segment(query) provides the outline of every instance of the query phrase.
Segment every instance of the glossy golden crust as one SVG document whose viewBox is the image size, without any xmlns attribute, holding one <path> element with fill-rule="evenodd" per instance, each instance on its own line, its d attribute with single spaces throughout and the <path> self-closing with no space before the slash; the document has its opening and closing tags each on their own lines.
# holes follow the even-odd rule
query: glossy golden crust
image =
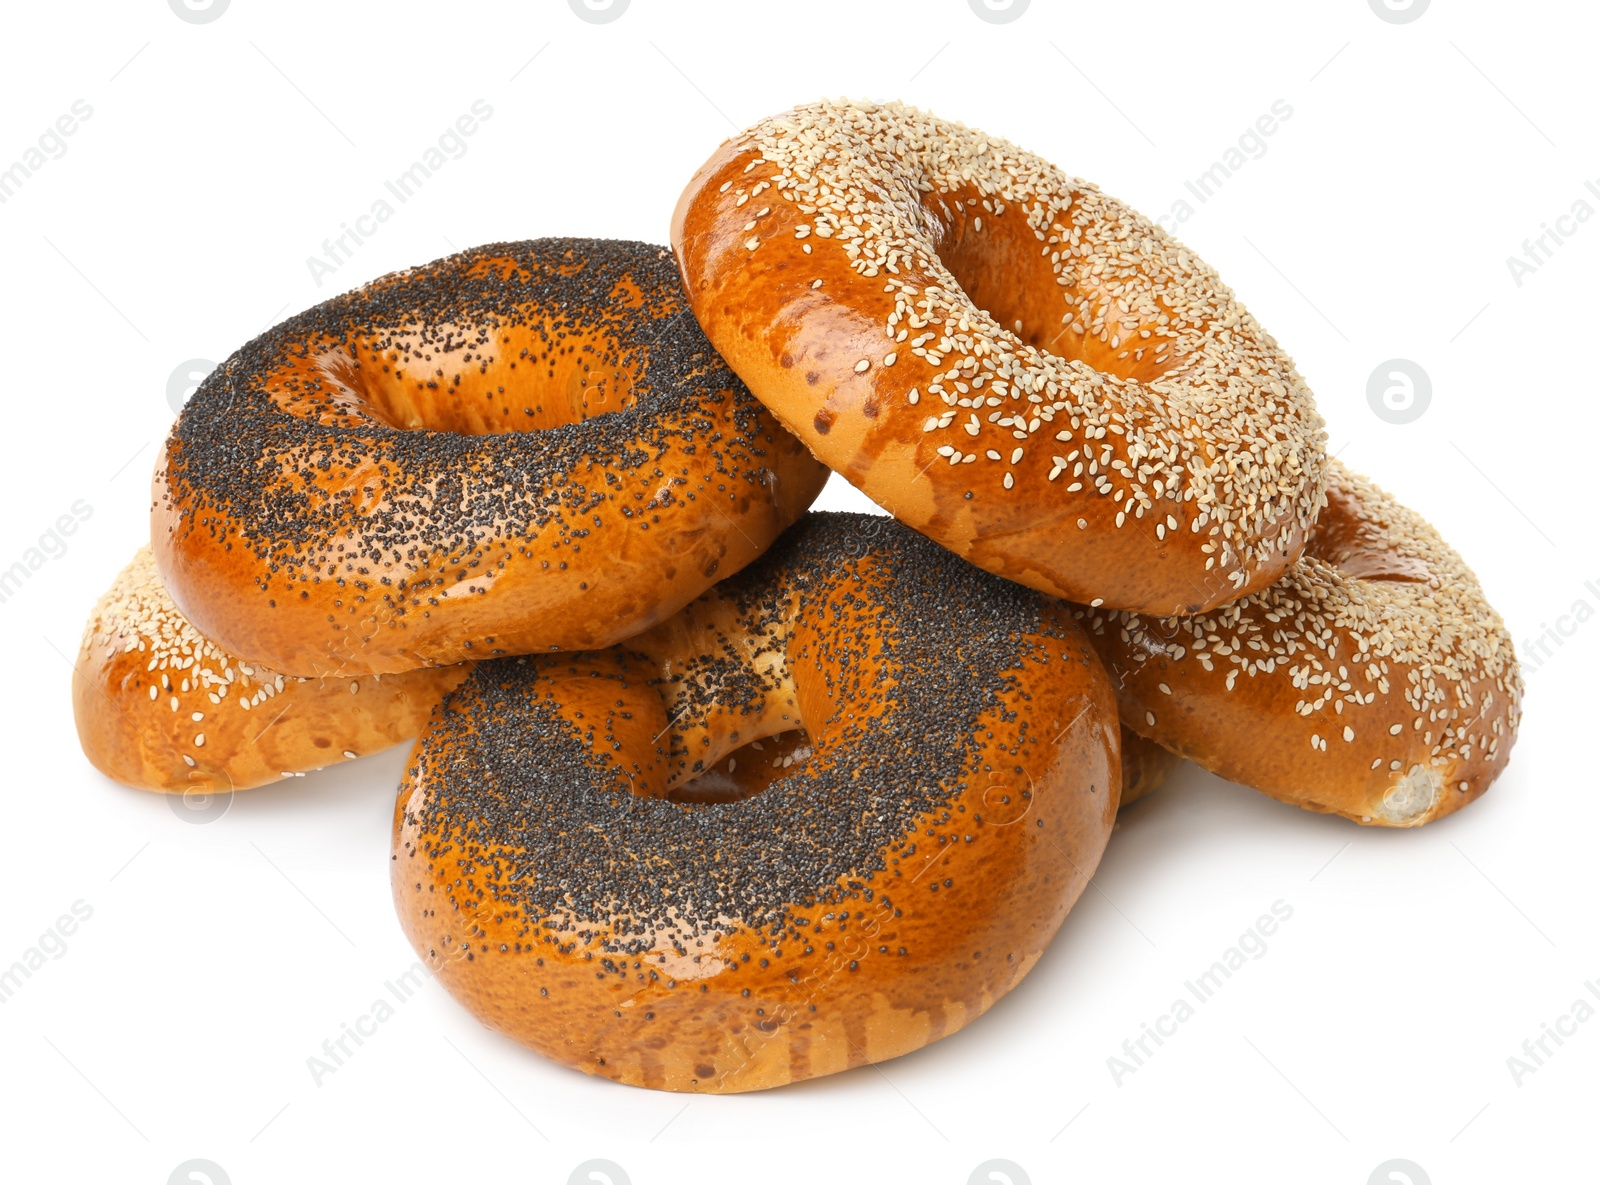
<svg viewBox="0 0 1600 1185">
<path fill-rule="evenodd" d="M 712 341 L 755 393 L 817 456 L 906 523 L 992 573 L 1074 600 L 1154 613 L 1205 611 L 1272 582 L 1298 558 L 1322 497 L 1325 434 L 1309 391 L 1291 361 L 1206 264 L 1133 210 L 1010 144 L 902 105 L 815 103 L 764 121 L 721 146 L 690 182 L 673 217 L 672 239 L 694 311 Z"/>
<path fill-rule="evenodd" d="M 404 931 L 450 992 L 484 1022 L 563 1064 L 634 1086 L 719 1093 L 763 1089 L 897 1056 L 964 1027 L 1011 989 L 1036 962 L 1095 869 L 1116 813 L 1119 773 L 1116 717 L 1104 673 L 1061 604 L 984 575 L 884 518 L 811 514 L 749 571 L 715 588 L 678 618 L 622 648 L 593 654 L 504 660 L 480 666 L 419 740 L 396 808 L 393 886 Z M 663 797 L 703 786 L 734 755 L 768 754 L 777 765 L 742 772 L 750 797 L 702 806 Z"/>
<path fill-rule="evenodd" d="M 1165 784 L 1176 769 L 1181 759 L 1161 745 L 1145 738 L 1123 725 L 1120 730 L 1122 782 L 1120 806 L 1126 806 L 1155 792 Z"/>
<path fill-rule="evenodd" d="M 1381 826 L 1416 826 L 1452 813 L 1481 795 L 1505 767 L 1516 737 L 1523 684 L 1510 637 L 1471 571 L 1428 523 L 1375 486 L 1332 461 L 1326 509 L 1314 530 L 1306 555 L 1279 583 L 1212 614 L 1163 620 L 1087 609 L 1078 614 L 1114 678 L 1125 724 L 1220 775 L 1300 806 Z"/>
<path fill-rule="evenodd" d="M 250 788 L 384 749 L 417 735 L 435 705 L 466 676 L 467 667 L 434 668 L 386 676 L 309 680 L 285 675 L 231 655 L 201 635 L 182 616 L 161 584 L 148 547 L 143 547 L 90 615 L 73 674 L 73 707 L 80 742 L 91 763 L 110 778 L 136 788 L 174 793 L 231 791 Z"/>
<path fill-rule="evenodd" d="M 816 497 L 828 473 L 755 401 L 716 355 L 687 312 L 669 251 L 644 244 L 588 240 L 542 240 L 484 247 L 387 277 L 291 319 L 241 350 L 203 383 L 174 427 L 157 464 L 151 526 L 156 559 L 174 600 L 203 633 L 282 670 L 308 676 L 393 672 L 507 654 L 608 645 L 650 626 L 757 556 Z"/>
</svg>

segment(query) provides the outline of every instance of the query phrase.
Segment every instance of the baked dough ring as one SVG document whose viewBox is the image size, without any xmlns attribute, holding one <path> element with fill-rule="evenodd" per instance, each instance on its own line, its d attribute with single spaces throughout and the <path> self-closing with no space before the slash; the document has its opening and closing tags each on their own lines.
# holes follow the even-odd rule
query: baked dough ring
<svg viewBox="0 0 1600 1185">
<path fill-rule="evenodd" d="M 1523 683 L 1510 637 L 1469 568 L 1424 519 L 1336 461 L 1331 463 L 1327 505 L 1311 537 L 1306 555 L 1278 584 L 1208 615 L 1161 620 L 1088 609 L 1079 614 L 1114 678 L 1125 724 L 1218 774 L 1302 807 L 1384 826 L 1417 826 L 1456 811 L 1483 793 L 1507 764 L 1520 718 Z"/>
<path fill-rule="evenodd" d="M 200 386 L 170 434 L 156 471 L 152 534 L 156 560 L 174 600 L 199 630 L 229 649 L 299 675 L 389 672 L 528 651 L 605 646 L 659 621 L 756 556 L 812 502 L 828 475 L 722 364 L 688 313 L 668 251 L 644 243 L 549 239 L 487 246 L 390 276 L 303 313 L 248 344 Z"/>
<path fill-rule="evenodd" d="M 106 776 L 135 788 L 176 793 L 224 792 L 257 786 L 387 748 L 417 735 L 435 705 L 466 676 L 467 666 L 424 669 L 387 676 L 309 680 L 287 676 L 229 654 L 195 631 L 166 594 L 148 548 L 143 546 L 97 605 L 86 628 L 73 678 L 73 707 L 80 742 L 89 761 Z"/>
<path fill-rule="evenodd" d="M 1123 725 L 1120 729 L 1121 769 L 1121 786 L 1120 806 L 1126 806 L 1155 792 L 1168 781 L 1180 762 L 1177 755 Z"/>
<path fill-rule="evenodd" d="M 1205 263 L 1131 208 L 1004 141 L 901 105 L 839 102 L 808 105 L 768 119 L 724 144 L 694 177 L 679 202 L 671 232 L 692 307 L 711 340 L 755 393 L 818 457 L 903 521 L 990 572 L 1074 600 L 1157 614 L 1201 612 L 1271 583 L 1297 559 L 1322 500 L 1325 433 L 1310 392 L 1288 357 Z"/>
<path fill-rule="evenodd" d="M 416 745 L 395 814 L 393 889 L 404 930 L 447 989 L 483 1022 L 563 1064 L 624 1083 L 669 1090 L 727 1092 L 761 1089 L 894 1057 L 964 1027 L 1010 990 L 1036 962 L 1095 869 L 1113 823 L 1119 790 L 1117 720 L 1105 674 L 1062 604 L 983 574 L 885 517 L 811 514 L 765 557 L 623 649 L 484 663 L 446 703 Z M 677 800 L 734 754 L 772 737 L 779 768 L 754 797 L 711 805 Z M 793 763 L 795 728 L 804 728 L 810 753 Z"/>
</svg>

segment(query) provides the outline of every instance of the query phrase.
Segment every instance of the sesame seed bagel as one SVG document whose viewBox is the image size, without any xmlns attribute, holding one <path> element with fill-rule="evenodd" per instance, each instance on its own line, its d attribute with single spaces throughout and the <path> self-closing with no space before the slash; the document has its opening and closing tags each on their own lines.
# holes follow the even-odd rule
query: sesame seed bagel
<svg viewBox="0 0 1600 1185">
<path fill-rule="evenodd" d="M 978 571 L 884 516 L 810 514 L 759 561 L 623 649 L 503 660 L 479 666 L 419 737 L 397 804 L 392 887 L 405 932 L 451 993 L 483 1022 L 565 1065 L 634 1086 L 716 1093 L 758 1090 L 896 1057 L 964 1027 L 1011 989 L 1037 961 L 1096 867 L 1113 823 L 1119 789 L 1117 719 L 1107 678 L 1064 605 Z"/>
<path fill-rule="evenodd" d="M 1285 802 L 1379 826 L 1417 826 L 1456 811 L 1482 794 L 1507 764 L 1520 719 L 1522 680 L 1510 637 L 1469 568 L 1422 517 L 1335 461 L 1330 463 L 1328 501 L 1301 560 L 1279 583 L 1210 615 L 1160 620 L 1090 609 L 1079 613 L 1116 684 L 1126 724 L 1228 780 L 1255 787 Z"/>
<path fill-rule="evenodd" d="M 381 750 L 417 735 L 433 707 L 466 676 L 467 666 L 422 669 L 389 676 L 311 680 L 286 675 L 231 655 L 194 629 L 167 595 L 148 547 L 142 547 L 95 607 L 85 632 L 73 676 L 73 707 L 81 745 L 90 762 L 108 777 L 135 788 L 176 793 L 226 791 L 250 788 Z"/>
<path fill-rule="evenodd" d="M 907 524 L 992 573 L 1077 601 L 1157 614 L 1200 612 L 1271 583 L 1297 559 L 1322 500 L 1325 433 L 1310 392 L 1287 356 L 1203 261 L 1131 208 L 1005 141 L 899 104 L 810 104 L 764 121 L 720 147 L 690 182 L 675 212 L 671 236 L 696 317 L 749 388 L 822 460 Z"/>
<path fill-rule="evenodd" d="M 298 315 L 244 347 L 201 385 L 172 429 L 156 471 L 151 531 L 156 559 L 174 601 L 201 632 L 229 649 L 301 676 L 389 672 L 528 651 L 606 646 L 659 621 L 756 556 L 812 502 L 827 474 L 728 371 L 687 313 L 669 251 L 642 243 L 551 239 L 486 246 L 389 276 Z"/>
</svg>

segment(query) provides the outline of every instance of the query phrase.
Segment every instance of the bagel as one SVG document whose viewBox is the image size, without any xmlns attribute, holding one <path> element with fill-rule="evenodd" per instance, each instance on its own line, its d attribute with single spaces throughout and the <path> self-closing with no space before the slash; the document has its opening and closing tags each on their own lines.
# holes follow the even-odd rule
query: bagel
<svg viewBox="0 0 1600 1185">
<path fill-rule="evenodd" d="M 904 106 L 838 102 L 807 105 L 763 121 L 720 147 L 689 183 L 673 216 L 672 239 L 693 309 L 710 339 L 755 393 L 823 461 L 908 525 L 993 573 L 1072 600 L 1155 614 L 1202 612 L 1271 583 L 1297 559 L 1322 501 L 1325 433 L 1311 395 L 1292 362 L 1205 263 L 1131 208 L 1004 141 Z"/>
<path fill-rule="evenodd" d="M 1327 502 L 1301 561 L 1277 584 L 1212 614 L 1160 620 L 1087 608 L 1079 614 L 1117 687 L 1124 723 L 1221 776 L 1302 807 L 1382 826 L 1415 826 L 1441 818 L 1479 797 L 1505 767 L 1517 733 L 1523 685 L 1511 638 L 1469 568 L 1422 517 L 1336 461 L 1331 463 Z"/>
<path fill-rule="evenodd" d="M 148 547 L 142 547 L 96 606 L 86 629 L 74 669 L 72 693 L 76 727 L 85 756 L 104 775 L 135 788 L 175 793 L 225 792 L 253 787 L 384 749 L 416 736 L 434 706 L 467 675 L 467 666 L 421 669 L 390 676 L 309 680 L 285 675 L 231 655 L 194 629 L 166 593 Z"/>
<path fill-rule="evenodd" d="M 686 310 L 668 251 L 641 243 L 548 239 L 483 247 L 389 276 L 298 315 L 244 347 L 202 383 L 174 426 L 156 467 L 151 528 L 156 560 L 172 598 L 197 629 L 231 652 L 251 655 L 277 670 L 307 676 L 383 673 L 537 650 L 604 647 L 661 620 L 757 555 L 812 502 L 827 474 L 756 402 L 712 350 Z"/>
<path fill-rule="evenodd" d="M 1120 729 L 1121 785 L 1120 806 L 1126 806 L 1160 789 L 1170 778 L 1180 761 L 1176 754 L 1122 725 Z"/>
<path fill-rule="evenodd" d="M 898 1056 L 964 1027 L 1010 990 L 1036 962 L 1095 869 L 1114 820 L 1119 788 L 1117 717 L 1104 671 L 1072 621 L 1070 607 L 982 573 L 883 516 L 810 514 L 756 564 L 621 649 L 496 661 L 479 666 L 419 737 L 396 805 L 392 884 L 404 931 L 447 989 L 483 1023 L 568 1066 L 633 1086 L 716 1093 L 762 1089 Z M 712 773 L 770 738 L 775 758 L 743 799 Z"/>
</svg>

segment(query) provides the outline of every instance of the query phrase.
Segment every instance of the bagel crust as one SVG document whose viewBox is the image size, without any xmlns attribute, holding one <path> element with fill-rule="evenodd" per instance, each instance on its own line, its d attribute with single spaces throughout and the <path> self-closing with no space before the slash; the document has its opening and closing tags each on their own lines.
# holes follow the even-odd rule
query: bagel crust
<svg viewBox="0 0 1600 1185">
<path fill-rule="evenodd" d="M 389 676 L 311 680 L 285 675 L 227 653 L 193 628 L 166 593 L 148 547 L 142 547 L 97 605 L 89 621 L 74 670 L 73 705 L 80 742 L 91 763 L 109 778 L 136 788 L 174 793 L 212 793 L 251 788 L 381 750 L 417 735 L 435 705 L 466 676 L 467 666 L 423 669 Z"/>
<path fill-rule="evenodd" d="M 668 250 L 640 243 L 551 239 L 486 246 L 387 277 L 303 313 L 245 346 L 203 382 L 173 428 L 156 468 L 151 531 L 156 560 L 174 601 L 205 636 L 282 671 L 309 676 L 390 672 L 530 651 L 607 646 L 662 619 L 756 556 L 812 502 L 828 474 L 752 397 L 712 349 L 688 313 Z"/>
<path fill-rule="evenodd" d="M 1120 727 L 1121 767 L 1121 806 L 1126 806 L 1155 792 L 1165 785 L 1180 763 L 1180 758 L 1169 750 L 1131 730 L 1125 724 Z"/>
<path fill-rule="evenodd" d="M 1118 723 L 1106 675 L 1063 604 L 981 573 L 885 517 L 810 514 L 762 559 L 623 649 L 503 660 L 479 666 L 420 737 L 396 805 L 393 888 L 404 931 L 450 992 L 483 1022 L 563 1064 L 634 1086 L 715 1093 L 758 1090 L 895 1057 L 964 1027 L 1013 987 L 1038 960 L 1097 865 L 1118 808 Z"/>
<path fill-rule="evenodd" d="M 1430 524 L 1371 483 L 1332 460 L 1326 506 L 1303 558 L 1278 584 L 1208 615 L 1160 620 L 1085 608 L 1078 613 L 1116 683 L 1124 724 L 1229 780 L 1249 785 L 1289 803 L 1375 825 L 1416 826 L 1445 816 L 1478 798 L 1505 768 L 1520 720 L 1523 683 L 1510 636 L 1470 570 Z"/>
<path fill-rule="evenodd" d="M 695 313 L 711 340 L 755 393 L 820 458 L 901 520 L 992 573 L 1073 600 L 1156 614 L 1202 612 L 1271 583 L 1297 559 L 1322 499 L 1325 432 L 1309 391 L 1289 358 L 1205 263 L 1131 208 L 1002 140 L 899 104 L 814 103 L 768 119 L 722 145 L 690 182 L 673 217 L 672 240 Z"/>
</svg>

